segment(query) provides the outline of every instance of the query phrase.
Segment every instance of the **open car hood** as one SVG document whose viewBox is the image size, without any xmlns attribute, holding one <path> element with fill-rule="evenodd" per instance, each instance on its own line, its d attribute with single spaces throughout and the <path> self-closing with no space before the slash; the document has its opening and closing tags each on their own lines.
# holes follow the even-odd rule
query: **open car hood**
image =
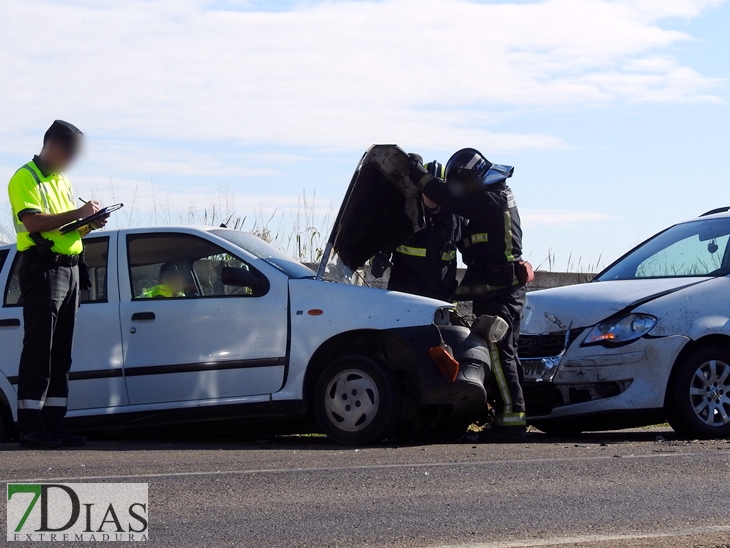
<svg viewBox="0 0 730 548">
<path fill-rule="evenodd" d="M 419 190 L 409 177 L 409 156 L 396 145 L 373 145 L 366 151 L 357 167 L 338 213 L 318 270 L 317 279 L 321 279 L 326 273 L 335 278 L 348 278 L 378 252 L 395 248 L 421 227 L 423 217 Z"/>
</svg>

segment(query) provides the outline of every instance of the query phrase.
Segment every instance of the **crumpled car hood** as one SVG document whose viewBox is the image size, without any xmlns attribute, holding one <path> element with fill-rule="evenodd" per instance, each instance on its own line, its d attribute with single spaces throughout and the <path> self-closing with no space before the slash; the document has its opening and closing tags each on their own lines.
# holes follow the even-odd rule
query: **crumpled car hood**
<svg viewBox="0 0 730 548">
<path fill-rule="evenodd" d="M 591 326 L 622 310 L 647 302 L 664 295 L 708 280 L 712 278 L 666 278 L 662 279 L 602 281 L 537 291 L 529 293 L 520 332 L 527 334 L 541 334 Z"/>
</svg>

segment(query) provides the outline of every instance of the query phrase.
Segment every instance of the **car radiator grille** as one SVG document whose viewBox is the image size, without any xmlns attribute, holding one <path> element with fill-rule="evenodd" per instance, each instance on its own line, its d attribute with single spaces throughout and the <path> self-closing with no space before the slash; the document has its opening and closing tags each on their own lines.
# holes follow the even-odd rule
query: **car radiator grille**
<svg viewBox="0 0 730 548">
<path fill-rule="evenodd" d="M 547 334 L 529 335 L 521 334 L 518 343 L 518 354 L 520 358 L 545 358 L 558 356 L 565 348 L 565 343 L 566 331 Z M 571 329 L 568 341 L 568 345 L 572 344 L 584 329 Z"/>
</svg>

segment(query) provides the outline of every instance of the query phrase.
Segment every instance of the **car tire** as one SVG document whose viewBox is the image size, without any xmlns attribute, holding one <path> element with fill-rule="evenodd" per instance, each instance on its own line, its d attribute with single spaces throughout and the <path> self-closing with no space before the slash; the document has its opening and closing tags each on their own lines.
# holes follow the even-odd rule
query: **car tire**
<svg viewBox="0 0 730 548">
<path fill-rule="evenodd" d="M 669 388 L 669 395 L 667 412 L 670 424 L 677 433 L 684 437 L 709 439 L 714 438 L 725 438 L 730 436 L 730 349 L 719 345 L 713 345 L 698 348 L 681 360 L 674 376 L 673 384 Z"/>
<path fill-rule="evenodd" d="M 397 379 L 391 370 L 384 364 L 376 359 L 359 355 L 347 355 L 332 362 L 319 377 L 314 390 L 314 409 L 316 420 L 326 435 L 335 442 L 348 445 L 365 445 L 381 441 L 393 432 L 400 420 L 402 399 Z"/>
</svg>

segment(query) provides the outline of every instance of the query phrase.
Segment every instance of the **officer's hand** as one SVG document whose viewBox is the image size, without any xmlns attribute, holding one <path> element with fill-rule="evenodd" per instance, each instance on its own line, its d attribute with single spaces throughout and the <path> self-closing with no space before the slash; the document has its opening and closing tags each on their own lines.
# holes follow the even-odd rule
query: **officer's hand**
<svg viewBox="0 0 730 548">
<path fill-rule="evenodd" d="M 90 200 L 77 210 L 78 214 L 79 214 L 80 218 L 84 218 L 94 214 L 100 209 L 100 203 L 94 200 Z"/>
<path fill-rule="evenodd" d="M 384 274 L 386 270 L 392 266 L 390 259 L 388 255 L 382 252 L 380 252 L 372 258 L 371 263 L 371 274 L 376 278 L 381 278 Z"/>
<path fill-rule="evenodd" d="M 101 217 L 92 222 L 91 224 L 94 229 L 100 229 L 104 227 L 107 223 L 110 216 L 109 214 L 106 215 Z"/>
<path fill-rule="evenodd" d="M 412 181 L 421 189 L 433 178 L 423 164 L 423 160 L 420 155 L 411 153 L 409 155 L 410 159 L 409 166 L 409 174 Z"/>
</svg>

